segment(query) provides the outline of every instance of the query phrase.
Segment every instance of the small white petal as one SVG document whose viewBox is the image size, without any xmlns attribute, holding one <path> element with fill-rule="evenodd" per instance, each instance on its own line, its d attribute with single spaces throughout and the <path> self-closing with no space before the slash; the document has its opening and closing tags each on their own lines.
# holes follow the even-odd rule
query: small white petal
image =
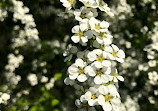
<svg viewBox="0 0 158 111">
<path fill-rule="evenodd" d="M 79 36 L 72 36 L 71 39 L 74 43 L 78 43 L 80 40 Z"/>
<path fill-rule="evenodd" d="M 78 76 L 77 72 L 76 74 L 73 74 L 69 75 L 69 78 L 73 80 L 77 78 Z"/>
<path fill-rule="evenodd" d="M 88 101 L 88 104 L 91 106 L 95 106 L 97 102 L 98 101 L 92 99 Z"/>
<path fill-rule="evenodd" d="M 103 95 L 99 95 L 98 99 L 98 103 L 101 105 L 104 105 L 105 103 L 105 97 Z"/>
<path fill-rule="evenodd" d="M 106 102 L 103 106 L 104 111 L 111 111 L 112 109 L 112 107 L 110 103 L 108 102 Z"/>
<path fill-rule="evenodd" d="M 90 100 L 92 95 L 90 91 L 89 91 L 85 93 L 85 98 L 87 101 Z"/>
<path fill-rule="evenodd" d="M 110 81 L 109 80 L 108 75 L 104 74 L 101 75 L 102 79 L 102 83 L 106 83 Z"/>
<path fill-rule="evenodd" d="M 119 51 L 119 48 L 115 45 L 113 44 L 111 45 L 113 49 L 115 52 Z"/>
<path fill-rule="evenodd" d="M 117 56 L 120 58 L 125 58 L 125 54 L 123 50 L 119 50 L 117 53 Z"/>
<path fill-rule="evenodd" d="M 96 73 L 92 67 L 91 66 L 87 66 L 84 70 L 84 71 L 87 75 L 88 72 L 89 76 L 93 77 L 97 74 Z"/>
<path fill-rule="evenodd" d="M 94 79 L 95 84 L 102 84 L 101 77 L 100 76 L 96 76 Z"/>
<path fill-rule="evenodd" d="M 88 39 L 85 37 L 81 37 L 81 41 L 84 43 L 88 42 Z"/>
<path fill-rule="evenodd" d="M 124 59 L 120 58 L 116 58 L 117 61 L 121 63 L 125 62 L 124 61 Z"/>
<path fill-rule="evenodd" d="M 89 52 L 87 56 L 90 61 L 92 61 L 96 60 L 97 57 L 95 53 L 93 52 Z"/>
<path fill-rule="evenodd" d="M 109 27 L 109 23 L 105 21 L 103 21 L 100 23 L 100 27 L 104 28 L 108 28 Z"/>
<path fill-rule="evenodd" d="M 120 81 L 124 81 L 124 78 L 121 76 L 117 76 L 117 77 Z"/>
<path fill-rule="evenodd" d="M 89 91 L 91 91 L 92 94 L 94 94 L 98 91 L 95 87 L 91 87 L 90 86 Z"/>
<path fill-rule="evenodd" d="M 72 33 L 78 33 L 79 31 L 79 25 L 77 25 L 72 28 Z"/>
<path fill-rule="evenodd" d="M 94 52 L 94 53 L 98 55 L 100 55 L 104 52 L 100 49 L 96 49 L 92 51 Z"/>
<path fill-rule="evenodd" d="M 102 85 L 103 86 L 100 86 L 98 90 L 99 90 L 100 93 L 104 95 L 108 94 L 108 88 L 107 87 Z"/>
<path fill-rule="evenodd" d="M 88 30 L 88 28 L 89 28 L 87 24 L 80 24 L 80 29 L 82 32 Z"/>
<path fill-rule="evenodd" d="M 84 74 L 80 74 L 77 78 L 77 80 L 81 82 L 85 82 L 87 80 L 87 76 Z"/>
<path fill-rule="evenodd" d="M 81 68 L 83 68 L 85 65 L 85 63 L 82 59 L 78 58 L 77 60 L 76 58 L 75 65 Z"/>
<path fill-rule="evenodd" d="M 78 69 L 76 65 L 74 64 L 72 64 L 68 69 L 68 73 L 71 74 L 73 74 L 78 72 Z"/>
<path fill-rule="evenodd" d="M 98 67 L 98 69 L 103 67 L 101 62 L 97 61 L 96 61 L 92 64 L 94 64 L 97 69 Z"/>
<path fill-rule="evenodd" d="M 103 62 L 102 60 L 102 65 L 106 67 L 109 67 L 113 64 L 108 60 L 104 60 Z"/>
<path fill-rule="evenodd" d="M 121 102 L 119 98 L 113 98 L 112 100 L 111 98 L 111 103 L 114 105 L 119 106 Z"/>
<path fill-rule="evenodd" d="M 112 53 L 113 51 L 113 50 L 111 46 L 107 46 L 103 49 L 106 51 Z"/>
</svg>

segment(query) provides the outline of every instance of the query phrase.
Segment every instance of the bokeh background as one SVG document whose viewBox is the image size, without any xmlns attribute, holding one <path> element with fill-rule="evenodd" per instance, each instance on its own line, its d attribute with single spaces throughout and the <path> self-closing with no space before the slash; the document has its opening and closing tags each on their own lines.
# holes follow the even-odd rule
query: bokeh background
<svg viewBox="0 0 158 111">
<path fill-rule="evenodd" d="M 7 102 L 0 104 L 0 110 L 5 111 L 78 111 L 74 101 L 79 97 L 77 87 L 68 86 L 64 84 L 64 80 L 67 76 L 67 68 L 72 62 L 70 61 L 64 62 L 63 52 L 71 42 L 70 38 L 72 34 L 71 31 L 72 27 L 77 24 L 77 22 L 71 12 L 67 13 L 59 0 L 1 0 L 0 3 L 0 73 L 0 92 L 9 94 L 10 98 Z M 110 29 L 109 29 L 114 37 L 114 44 L 123 49 L 126 54 L 126 58 L 124 63 L 117 66 L 120 74 L 125 78 L 125 81 L 119 83 L 119 90 L 122 100 L 120 111 L 158 111 L 158 78 L 153 80 L 149 78 L 148 73 L 154 71 L 158 72 L 158 48 L 151 48 L 153 43 L 154 44 L 158 42 L 158 0 L 104 0 L 109 6 L 115 15 L 115 16 L 111 18 L 106 16 L 104 13 L 98 15 L 101 20 L 107 20 L 110 24 Z M 99 107 L 97 111 L 102 111 Z"/>
</svg>

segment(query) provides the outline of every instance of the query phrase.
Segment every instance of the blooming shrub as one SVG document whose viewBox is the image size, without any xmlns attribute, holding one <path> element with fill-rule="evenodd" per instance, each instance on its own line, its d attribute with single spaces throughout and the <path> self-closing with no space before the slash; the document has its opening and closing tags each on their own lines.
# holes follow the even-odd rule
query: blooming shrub
<svg viewBox="0 0 158 111">
<path fill-rule="evenodd" d="M 68 69 L 68 71 L 69 77 L 65 79 L 65 83 L 67 84 L 74 85 L 78 83 L 76 82 L 85 83 L 82 87 L 82 84 L 77 84 L 83 89 L 79 89 L 82 91 L 83 95 L 80 96 L 80 100 L 76 100 L 76 104 L 82 111 L 85 107 L 86 110 L 93 110 L 90 108 L 96 109 L 92 106 L 101 105 L 104 110 L 105 111 L 117 110 L 119 109 L 120 101 L 120 96 L 115 85 L 116 83 L 117 85 L 118 80 L 123 81 L 125 81 L 123 77 L 119 75 L 115 65 L 116 65 L 116 61 L 123 63 L 125 57 L 125 53 L 115 45 L 112 42 L 113 37 L 108 30 L 109 26 L 109 23 L 105 21 L 101 21 L 95 18 L 98 14 L 97 9 L 98 8 L 105 13 L 110 16 L 113 16 L 113 14 L 114 13 L 110 12 L 110 9 L 104 1 L 100 0 L 91 0 L 85 1 L 79 0 L 85 5 L 80 8 L 81 9 L 76 9 L 73 11 L 75 16 L 75 20 L 79 21 L 79 25 L 74 26 L 71 32 L 75 34 L 71 37 L 71 40 L 75 43 L 80 43 L 82 48 L 78 47 L 78 48 L 74 46 L 75 50 L 77 57 L 75 61 Z M 76 7 L 75 6 L 74 1 L 60 0 L 63 4 L 68 10 L 72 9 L 72 6 Z M 66 52 L 69 53 L 71 52 Z M 71 60 L 70 58 L 69 61 Z"/>
<path fill-rule="evenodd" d="M 158 25 L 157 21 L 158 14 L 157 10 L 158 4 L 157 0 L 84 0 L 38 0 L 34 1 L 22 0 L 0 0 L 0 7 L 0 74 L 0 110 L 5 111 L 104 111 L 158 111 L 158 98 L 158 72 L 157 68 L 158 64 L 158 48 L 157 37 Z"/>
</svg>

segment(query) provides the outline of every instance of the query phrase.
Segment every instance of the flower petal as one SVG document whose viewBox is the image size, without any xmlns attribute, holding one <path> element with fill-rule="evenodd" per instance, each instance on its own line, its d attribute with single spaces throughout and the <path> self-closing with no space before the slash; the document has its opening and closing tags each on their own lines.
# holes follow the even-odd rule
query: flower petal
<svg viewBox="0 0 158 111">
<path fill-rule="evenodd" d="M 85 82 L 87 80 L 87 76 L 84 74 L 80 74 L 77 78 L 77 80 L 81 82 Z"/>
<path fill-rule="evenodd" d="M 74 43 L 78 43 L 80 40 L 79 36 L 72 36 L 71 39 Z"/>
<path fill-rule="evenodd" d="M 124 78 L 121 76 L 117 76 L 117 77 L 120 81 L 124 81 Z"/>
</svg>

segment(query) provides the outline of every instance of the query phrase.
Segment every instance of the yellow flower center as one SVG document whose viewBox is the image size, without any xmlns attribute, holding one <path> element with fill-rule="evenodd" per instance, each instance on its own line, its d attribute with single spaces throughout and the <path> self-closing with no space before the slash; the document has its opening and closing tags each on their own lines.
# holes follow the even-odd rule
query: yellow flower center
<svg viewBox="0 0 158 111">
<path fill-rule="evenodd" d="M 96 25 L 95 28 L 95 29 L 100 30 L 100 26 Z"/>
<path fill-rule="evenodd" d="M 118 75 L 115 71 L 113 74 L 114 77 L 117 77 Z"/>
<path fill-rule="evenodd" d="M 105 101 L 110 101 L 110 95 L 109 94 L 105 96 Z"/>
<path fill-rule="evenodd" d="M 99 35 L 102 39 L 105 38 L 104 33 L 101 32 Z"/>
<path fill-rule="evenodd" d="M 97 59 L 97 61 L 102 62 L 103 60 L 102 56 L 98 56 Z"/>
<path fill-rule="evenodd" d="M 74 2 L 74 0 L 68 0 L 68 2 L 72 5 Z"/>
<path fill-rule="evenodd" d="M 86 56 L 85 58 L 84 56 L 83 61 L 86 62 L 87 60 Z"/>
<path fill-rule="evenodd" d="M 78 71 L 79 74 L 83 74 L 84 72 L 83 68 L 79 68 Z"/>
<path fill-rule="evenodd" d="M 101 70 L 97 70 L 96 75 L 100 75 L 99 76 L 102 74 Z"/>
<path fill-rule="evenodd" d="M 92 100 L 96 99 L 96 95 L 94 93 L 91 97 L 91 99 L 94 99 Z"/>
<path fill-rule="evenodd" d="M 116 52 L 112 52 L 112 54 L 115 58 L 117 56 Z"/>
<path fill-rule="evenodd" d="M 103 50 L 104 46 L 102 45 L 100 45 L 99 49 Z"/>
<path fill-rule="evenodd" d="M 102 2 L 101 0 L 99 3 L 99 7 L 103 8 L 101 7 L 103 7 Z"/>
<path fill-rule="evenodd" d="M 85 14 L 81 14 L 81 18 L 84 19 L 85 18 Z"/>
<path fill-rule="evenodd" d="M 152 74 L 152 78 L 155 78 L 157 76 L 153 75 Z"/>
<path fill-rule="evenodd" d="M 80 37 L 84 36 L 83 35 L 83 32 L 79 32 L 78 35 Z"/>
<path fill-rule="evenodd" d="M 106 85 L 108 84 L 104 83 L 101 85 L 108 86 Z"/>
<path fill-rule="evenodd" d="M 88 24 L 88 25 L 91 30 L 91 27 L 89 23 Z"/>
</svg>

